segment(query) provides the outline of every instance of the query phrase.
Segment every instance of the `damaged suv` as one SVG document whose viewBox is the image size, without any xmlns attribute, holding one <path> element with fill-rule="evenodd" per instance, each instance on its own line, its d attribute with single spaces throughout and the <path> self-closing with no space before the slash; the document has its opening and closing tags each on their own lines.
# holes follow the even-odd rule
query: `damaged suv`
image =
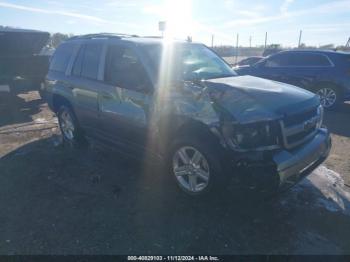
<svg viewBox="0 0 350 262">
<path fill-rule="evenodd" d="M 98 141 L 122 152 L 139 157 L 148 162 L 164 162 L 180 188 L 190 195 L 200 195 L 213 191 L 220 191 L 233 179 L 243 185 L 262 190 L 275 190 L 294 184 L 313 170 L 328 156 L 331 145 L 329 131 L 322 125 L 323 111 L 318 96 L 295 86 L 250 76 L 238 76 L 225 61 L 204 45 L 193 43 L 115 34 L 97 34 L 73 37 L 59 46 L 53 57 L 45 84 L 46 96 L 50 108 L 57 114 L 64 141 L 69 144 L 78 145 L 87 141 Z"/>
</svg>

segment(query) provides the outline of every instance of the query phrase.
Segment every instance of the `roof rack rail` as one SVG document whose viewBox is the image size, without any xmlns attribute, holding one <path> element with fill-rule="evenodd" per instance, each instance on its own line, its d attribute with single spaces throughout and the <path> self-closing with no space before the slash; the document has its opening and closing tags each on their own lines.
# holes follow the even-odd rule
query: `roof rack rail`
<svg viewBox="0 0 350 262">
<path fill-rule="evenodd" d="M 86 39 L 101 38 L 115 38 L 120 39 L 126 37 L 138 37 L 138 35 L 123 34 L 117 33 L 95 33 L 97 34 L 92 34 L 80 35 L 74 36 L 66 40 Z"/>
<path fill-rule="evenodd" d="M 161 39 L 165 37 L 160 36 L 141 36 L 144 38 L 150 38 Z"/>
</svg>

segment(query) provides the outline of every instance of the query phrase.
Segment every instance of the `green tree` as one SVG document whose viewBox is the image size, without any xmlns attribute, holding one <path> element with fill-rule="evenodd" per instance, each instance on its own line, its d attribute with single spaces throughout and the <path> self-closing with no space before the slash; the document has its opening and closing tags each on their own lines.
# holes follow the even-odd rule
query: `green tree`
<svg viewBox="0 0 350 262">
<path fill-rule="evenodd" d="M 64 41 L 72 36 L 71 34 L 69 34 L 55 33 L 51 35 L 50 40 L 50 46 L 55 48 L 59 47 L 57 46 Z"/>
</svg>

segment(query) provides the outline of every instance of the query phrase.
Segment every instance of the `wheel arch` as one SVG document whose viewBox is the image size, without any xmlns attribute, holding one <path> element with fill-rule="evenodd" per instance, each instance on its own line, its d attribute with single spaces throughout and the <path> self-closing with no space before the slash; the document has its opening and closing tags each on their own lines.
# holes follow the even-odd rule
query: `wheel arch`
<svg viewBox="0 0 350 262">
<path fill-rule="evenodd" d="M 62 105 L 64 105 L 68 107 L 75 113 L 71 102 L 65 97 L 59 94 L 53 94 L 52 99 L 52 108 L 55 113 L 57 113 Z"/>
<path fill-rule="evenodd" d="M 194 136 L 198 137 L 207 141 L 216 142 L 220 143 L 220 138 L 218 133 L 213 130 L 217 130 L 215 126 L 211 126 L 196 119 L 191 118 L 186 116 L 176 115 L 169 115 L 163 117 L 159 122 L 159 130 L 160 144 L 163 148 L 161 149 L 163 150 L 169 147 L 171 142 L 175 140 L 178 136 Z"/>
<path fill-rule="evenodd" d="M 325 80 L 321 80 L 323 81 L 318 81 L 314 83 L 311 87 L 311 88 L 310 92 L 311 91 L 315 93 L 316 93 L 319 88 L 324 87 L 333 87 L 337 89 L 337 91 L 341 92 L 342 88 L 337 84 L 333 82 Z"/>
<path fill-rule="evenodd" d="M 332 104 L 326 107 L 325 105 L 325 107 L 326 109 L 331 110 L 338 108 L 339 105 L 344 102 L 344 90 L 341 85 L 338 84 L 333 82 L 327 81 L 320 81 L 316 83 L 315 83 L 313 87 L 313 90 L 310 90 L 314 93 L 315 93 L 319 92 L 317 91 L 323 88 L 329 88 L 334 90 L 336 97 L 335 96 L 336 100 Z M 322 105 L 322 101 L 321 99 L 321 103 Z"/>
</svg>

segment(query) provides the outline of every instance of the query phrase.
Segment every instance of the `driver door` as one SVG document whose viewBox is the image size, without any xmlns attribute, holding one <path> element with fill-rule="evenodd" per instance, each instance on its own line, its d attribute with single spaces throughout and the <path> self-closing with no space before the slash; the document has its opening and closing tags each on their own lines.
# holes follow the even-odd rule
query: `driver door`
<svg viewBox="0 0 350 262">
<path fill-rule="evenodd" d="M 141 60 L 136 51 L 130 47 L 122 45 L 110 45 L 107 50 L 105 62 L 104 75 L 104 83 L 99 95 L 99 105 L 101 125 L 106 138 L 126 148 L 126 150 L 136 150 L 145 149 L 147 142 L 147 133 L 148 127 L 150 106 L 152 98 L 152 86 L 150 80 Z"/>
</svg>

